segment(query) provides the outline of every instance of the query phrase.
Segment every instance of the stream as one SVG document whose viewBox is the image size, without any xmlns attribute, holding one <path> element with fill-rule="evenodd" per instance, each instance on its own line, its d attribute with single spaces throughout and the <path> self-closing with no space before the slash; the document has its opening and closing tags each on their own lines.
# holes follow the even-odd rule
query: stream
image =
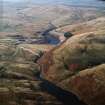
<svg viewBox="0 0 105 105">
<path fill-rule="evenodd" d="M 40 72 L 36 74 L 35 77 L 40 81 L 41 81 L 40 85 L 39 85 L 42 92 L 46 92 L 53 96 L 57 98 L 59 102 L 60 101 L 63 105 L 88 105 L 86 104 L 80 100 L 79 99 L 78 97 L 71 92 L 65 90 L 59 87 L 47 80 L 42 77 Z"/>
<path fill-rule="evenodd" d="M 87 105 L 81 101 L 72 93 L 68 91 L 64 90 L 63 89 L 48 81 L 43 79 L 41 84 L 40 85 L 42 91 L 45 91 L 57 98 L 57 99 L 65 105 Z"/>
</svg>

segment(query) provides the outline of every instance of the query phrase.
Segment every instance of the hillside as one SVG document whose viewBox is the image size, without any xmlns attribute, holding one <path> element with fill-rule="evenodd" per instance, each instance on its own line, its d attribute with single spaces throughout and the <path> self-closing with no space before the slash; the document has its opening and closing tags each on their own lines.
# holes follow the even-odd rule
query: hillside
<svg viewBox="0 0 105 105">
<path fill-rule="evenodd" d="M 82 23 L 80 22 L 91 20 L 101 16 L 104 16 L 105 14 L 103 10 L 98 10 L 94 8 L 92 9 L 91 7 L 91 9 L 87 7 L 88 8 L 76 7 L 72 7 L 61 5 L 54 6 L 52 5 L 48 6 L 48 5 L 39 6 L 41 5 L 24 4 L 22 7 L 22 5 L 18 5 L 14 6 L 16 4 L 12 5 L 7 4 L 9 5 L 4 4 L 4 9 L 3 14 L 0 18 L 0 37 L 3 36 L 11 34 L 14 35 L 23 35 L 25 37 L 32 37 L 34 36 L 39 37 L 39 34 L 38 36 L 36 35 L 44 31 L 50 27 L 51 27 L 51 22 L 55 27 L 59 27 L 76 23 Z M 12 12 L 9 12 L 10 11 Z"/>
<path fill-rule="evenodd" d="M 84 33 L 92 32 L 96 31 L 105 30 L 105 17 L 103 17 L 105 16 L 101 17 L 88 21 L 77 24 L 71 25 L 67 25 L 63 27 L 57 29 L 56 32 L 69 32 L 69 31 L 73 33 L 75 35 L 81 34 Z"/>
<path fill-rule="evenodd" d="M 104 71 L 105 71 L 104 67 L 105 59 L 105 50 L 104 52 L 105 46 L 105 29 L 104 25 L 105 20 L 103 16 L 102 18 L 95 19 L 95 20 L 80 24 L 67 27 L 68 27 L 67 30 L 68 31 L 72 32 L 73 29 L 75 29 L 74 36 L 70 38 L 64 43 L 60 46 L 50 52 L 46 53 L 38 62 L 42 68 L 42 77 L 47 79 L 59 86 L 69 91 L 71 91 L 78 96 L 78 97 L 89 105 L 101 105 L 105 104 L 105 98 L 104 100 L 105 92 L 105 88 L 104 84 L 105 80 Z M 66 29 L 64 26 L 62 29 L 63 32 L 63 28 Z M 87 33 L 86 31 L 87 29 Z"/>
<path fill-rule="evenodd" d="M 39 73 L 39 68 L 38 64 L 34 63 L 39 58 L 43 55 L 43 53 L 48 51 L 48 50 L 52 49 L 52 46 L 44 45 L 34 45 L 32 46 L 31 44 L 26 45 L 24 44 L 17 46 L 12 45 L 5 42 L 6 43 L 1 43 L 0 41 L 0 105 L 33 105 L 42 104 L 49 105 L 49 104 L 62 105 L 62 103 L 58 101 L 55 97 L 51 95 L 46 92 L 43 92 L 40 86 L 41 81 L 37 79 L 35 75 Z"/>
</svg>

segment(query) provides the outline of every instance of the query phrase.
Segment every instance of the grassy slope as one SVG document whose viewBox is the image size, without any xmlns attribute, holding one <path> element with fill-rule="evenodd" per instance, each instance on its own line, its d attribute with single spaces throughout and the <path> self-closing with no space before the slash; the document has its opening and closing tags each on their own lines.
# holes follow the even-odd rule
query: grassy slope
<svg viewBox="0 0 105 105">
<path fill-rule="evenodd" d="M 74 93 L 81 99 L 85 101 L 85 102 L 89 104 L 98 105 L 105 104 L 105 103 L 104 99 L 101 98 L 105 96 L 104 92 L 105 93 L 104 89 L 105 89 L 104 85 L 105 79 L 104 77 L 105 65 L 100 65 L 105 63 L 105 18 L 104 17 L 100 18 L 87 22 L 72 26 L 73 25 L 67 26 L 68 28 L 67 30 L 71 32 L 73 30 L 75 30 L 74 35 L 76 36 L 74 36 L 69 39 L 64 43 L 60 46 L 56 48 L 50 52 L 47 53 L 42 59 L 42 61 L 40 58 L 39 64 L 42 65 L 44 64 L 44 66 L 42 66 L 42 73 L 45 78 L 55 83 L 63 88 L 73 92 Z M 65 31 L 66 29 L 66 27 L 62 27 L 60 31 L 64 29 Z M 88 90 L 88 94 L 86 96 L 86 94 Z M 101 91 L 100 89 L 101 87 Z M 98 100 L 97 98 L 98 96 Z"/>
</svg>

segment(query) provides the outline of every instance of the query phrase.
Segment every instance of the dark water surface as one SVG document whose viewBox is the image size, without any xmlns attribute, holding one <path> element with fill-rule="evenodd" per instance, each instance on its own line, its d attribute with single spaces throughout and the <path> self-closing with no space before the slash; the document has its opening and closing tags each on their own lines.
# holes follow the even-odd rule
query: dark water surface
<svg viewBox="0 0 105 105">
<path fill-rule="evenodd" d="M 77 98 L 77 96 L 72 93 L 68 91 L 64 90 L 61 88 L 50 82 L 46 80 L 41 80 L 43 81 L 40 85 L 40 86 L 43 92 L 44 91 L 45 91 L 56 97 L 59 101 L 63 103 L 63 105 L 88 105 L 86 104 Z"/>
<path fill-rule="evenodd" d="M 47 92 L 55 97 L 64 105 L 88 105 L 80 100 L 79 99 L 76 95 L 71 92 L 65 90 L 57 86 L 51 82 L 47 80 L 43 79 L 43 77 L 42 77 L 40 72 L 36 74 L 35 73 L 35 77 L 39 80 L 41 81 L 40 85 L 39 85 L 41 90 L 44 92 Z"/>
</svg>

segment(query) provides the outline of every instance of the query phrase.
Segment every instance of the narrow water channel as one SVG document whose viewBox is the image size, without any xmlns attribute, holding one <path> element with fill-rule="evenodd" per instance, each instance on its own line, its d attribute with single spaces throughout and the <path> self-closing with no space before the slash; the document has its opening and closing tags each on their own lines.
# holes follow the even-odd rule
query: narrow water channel
<svg viewBox="0 0 105 105">
<path fill-rule="evenodd" d="M 39 72 L 37 75 L 35 75 L 36 78 L 41 81 L 40 85 L 39 85 L 42 91 L 45 92 L 46 92 L 57 98 L 59 102 L 60 101 L 63 105 L 88 105 L 86 104 L 80 100 L 79 99 L 78 97 L 71 92 L 65 90 L 57 86 L 49 81 L 42 78 Z"/>
</svg>

